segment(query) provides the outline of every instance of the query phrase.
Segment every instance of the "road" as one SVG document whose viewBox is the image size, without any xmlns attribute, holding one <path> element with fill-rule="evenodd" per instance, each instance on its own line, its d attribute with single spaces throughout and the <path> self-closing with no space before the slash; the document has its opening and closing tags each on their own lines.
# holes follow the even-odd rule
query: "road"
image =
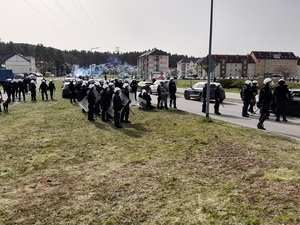
<svg viewBox="0 0 300 225">
<path fill-rule="evenodd" d="M 213 113 L 214 111 L 213 107 L 215 103 L 211 102 L 210 107 L 209 114 L 211 118 L 219 119 L 225 121 L 252 128 L 257 129 L 257 125 L 259 118 L 259 109 L 257 113 L 247 118 L 241 116 L 242 107 L 242 103 L 238 93 L 226 93 L 226 98 L 223 103 L 224 107 L 220 106 L 221 115 L 217 115 Z M 275 115 L 271 114 L 269 119 L 264 122 L 264 125 L 266 129 L 266 132 L 271 132 L 295 138 L 300 140 L 300 118 L 287 116 L 288 122 L 275 122 Z M 177 95 L 177 109 L 181 110 L 199 115 L 205 116 L 207 115 L 201 112 L 202 108 L 202 102 L 194 100 L 185 100 L 182 94 L 183 93 L 181 89 L 179 89 L 179 93 Z M 152 95 L 152 101 L 155 106 L 157 102 L 157 95 Z"/>
</svg>

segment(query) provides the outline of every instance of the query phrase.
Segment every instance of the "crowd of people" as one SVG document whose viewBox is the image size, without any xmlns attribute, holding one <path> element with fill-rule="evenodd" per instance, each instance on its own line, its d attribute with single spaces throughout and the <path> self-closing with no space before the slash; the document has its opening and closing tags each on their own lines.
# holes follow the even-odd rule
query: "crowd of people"
<svg viewBox="0 0 300 225">
<path fill-rule="evenodd" d="M 174 78 L 170 78 L 169 82 L 162 81 L 158 86 L 157 91 L 157 103 L 156 107 L 151 104 L 152 98 L 145 88 L 137 95 L 138 85 L 136 79 L 128 80 L 120 80 L 116 79 L 106 80 L 102 80 L 93 83 L 83 80 L 79 82 L 74 79 L 69 83 L 69 97 L 72 104 L 78 101 L 83 113 L 87 113 L 89 121 L 95 121 L 95 118 L 101 116 L 102 122 L 107 122 L 113 119 L 114 123 L 117 128 L 122 128 L 122 123 L 130 123 L 129 116 L 131 111 L 130 107 L 134 101 L 140 108 L 145 110 L 177 108 L 176 101 L 176 96 L 177 88 Z M 264 121 L 269 118 L 269 112 L 271 107 L 275 110 L 276 120 L 279 122 L 282 116 L 282 121 L 287 122 L 286 115 L 286 108 L 287 102 L 291 100 L 291 96 L 287 86 L 284 80 L 280 79 L 273 93 L 271 87 L 275 84 L 271 78 L 266 78 L 263 82 L 263 87 L 258 91 L 257 81 L 246 80 L 240 92 L 240 96 L 243 102 L 242 111 L 242 117 L 248 117 L 254 114 L 259 110 L 260 114 L 259 121 L 257 125 L 257 129 L 264 129 Z M 7 103 L 13 102 L 17 100 L 26 102 L 26 93 L 31 93 L 31 101 L 35 102 L 37 89 L 41 94 L 42 100 L 49 100 L 48 93 L 49 92 L 51 101 L 54 99 L 55 85 L 52 80 L 47 81 L 43 78 L 38 88 L 35 79 L 24 78 L 26 79 L 7 79 L 3 87 L 4 91 L 7 95 Z M 220 86 L 217 85 L 214 91 L 214 113 L 220 115 L 219 107 L 223 100 L 220 93 Z M 202 97 L 203 101 L 202 108 L 202 112 L 206 113 L 206 95 L 207 86 L 205 85 L 202 92 Z M 0 99 L 3 100 L 1 92 L 0 93 Z"/>
<path fill-rule="evenodd" d="M 264 121 L 269 118 L 269 113 L 271 109 L 275 110 L 276 119 L 275 121 L 279 122 L 281 117 L 283 122 L 288 122 L 286 118 L 286 107 L 287 103 L 291 100 L 291 95 L 287 86 L 284 79 L 280 79 L 278 82 L 278 86 L 275 88 L 273 94 L 271 87 L 275 84 L 271 78 L 266 78 L 263 82 L 263 86 L 258 93 L 257 80 L 249 81 L 251 80 L 246 80 L 243 87 L 240 92 L 240 95 L 243 102 L 242 113 L 242 117 L 250 117 L 249 111 L 253 115 L 258 110 L 260 110 L 260 114 L 259 121 L 256 128 L 265 130 Z M 255 106 L 257 106 L 257 110 L 253 110 Z M 256 97 L 258 94 L 258 101 L 256 101 Z"/>
<path fill-rule="evenodd" d="M 169 82 L 161 82 L 158 86 L 158 102 L 156 107 L 151 104 L 152 98 L 146 89 L 142 89 L 138 95 L 137 92 L 138 87 L 136 79 L 128 80 L 129 79 L 121 80 L 116 79 L 106 80 L 102 80 L 92 83 L 84 80 L 76 81 L 71 81 L 69 85 L 70 103 L 74 103 L 78 101 L 83 113 L 87 113 L 89 121 L 95 121 L 95 118 L 100 117 L 103 122 L 108 122 L 114 119 L 114 125 L 118 128 L 122 128 L 122 123 L 131 123 L 129 117 L 132 112 L 130 108 L 135 102 L 139 108 L 144 110 L 161 109 L 167 109 L 170 107 L 176 108 L 176 90 L 177 92 L 176 83 L 172 77 Z M 169 107 L 168 106 L 168 98 L 170 98 Z"/>
</svg>

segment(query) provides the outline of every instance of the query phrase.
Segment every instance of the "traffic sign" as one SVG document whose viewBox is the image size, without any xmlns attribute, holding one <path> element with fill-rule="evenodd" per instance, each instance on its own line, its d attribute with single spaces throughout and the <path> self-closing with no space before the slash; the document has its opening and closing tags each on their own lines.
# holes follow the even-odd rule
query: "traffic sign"
<svg viewBox="0 0 300 225">
<path fill-rule="evenodd" d="M 207 56 L 200 62 L 200 66 L 207 72 L 208 72 L 209 62 L 209 55 Z M 218 64 L 212 56 L 211 59 L 211 72 Z"/>
</svg>

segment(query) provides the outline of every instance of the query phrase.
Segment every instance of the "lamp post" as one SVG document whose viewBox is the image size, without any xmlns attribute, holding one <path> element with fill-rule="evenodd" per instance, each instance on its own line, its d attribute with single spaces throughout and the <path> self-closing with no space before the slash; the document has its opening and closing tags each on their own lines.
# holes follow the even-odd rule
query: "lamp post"
<svg viewBox="0 0 300 225">
<path fill-rule="evenodd" d="M 91 51 L 91 65 L 90 74 L 92 77 L 92 50 L 97 49 L 99 49 L 99 47 L 94 47 L 90 49 Z"/>
</svg>

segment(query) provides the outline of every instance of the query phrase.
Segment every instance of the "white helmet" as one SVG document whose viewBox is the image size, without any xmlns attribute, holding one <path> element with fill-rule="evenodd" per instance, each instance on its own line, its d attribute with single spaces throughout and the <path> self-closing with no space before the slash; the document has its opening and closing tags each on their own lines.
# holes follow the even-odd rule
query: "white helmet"
<svg viewBox="0 0 300 225">
<path fill-rule="evenodd" d="M 253 80 L 252 83 L 253 84 L 257 84 L 258 83 L 257 80 Z"/>
<path fill-rule="evenodd" d="M 267 78 L 265 79 L 264 79 L 263 83 L 265 84 L 263 85 L 269 84 L 270 85 L 274 85 L 274 83 L 272 79 L 271 78 Z"/>
<path fill-rule="evenodd" d="M 246 85 L 250 85 L 251 83 L 251 81 L 250 80 L 246 80 L 245 83 Z"/>
<path fill-rule="evenodd" d="M 94 84 L 90 84 L 88 87 L 89 89 L 93 89 L 94 88 Z"/>
<path fill-rule="evenodd" d="M 119 91 L 120 91 L 122 90 L 118 87 L 117 86 L 114 90 L 115 93 Z"/>
<path fill-rule="evenodd" d="M 122 87 L 123 87 L 124 90 L 126 88 L 130 85 L 128 83 L 124 83 Z"/>
</svg>

